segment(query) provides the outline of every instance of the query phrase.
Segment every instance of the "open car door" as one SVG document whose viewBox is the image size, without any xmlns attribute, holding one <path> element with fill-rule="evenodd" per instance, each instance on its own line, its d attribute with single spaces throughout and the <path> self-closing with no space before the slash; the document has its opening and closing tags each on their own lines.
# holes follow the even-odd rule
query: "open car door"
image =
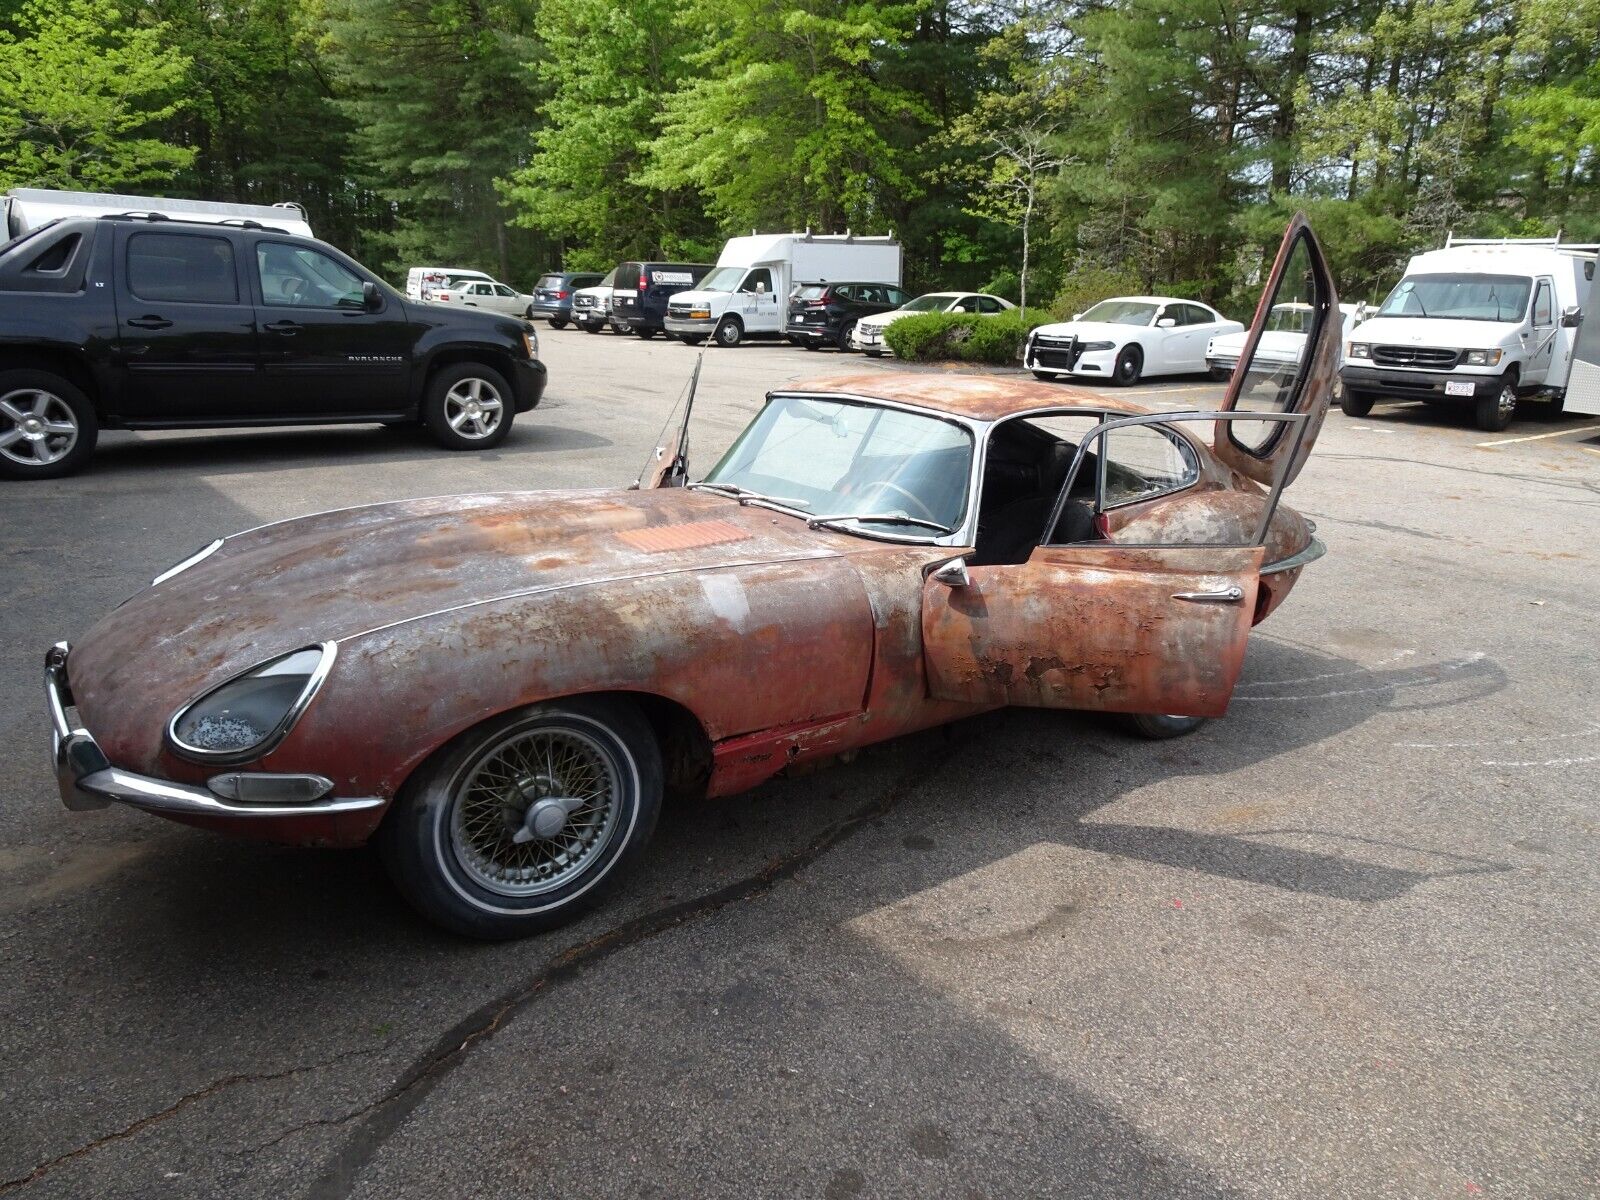
<svg viewBox="0 0 1600 1200">
<path fill-rule="evenodd" d="M 1302 464 L 1328 405 L 1340 336 L 1337 303 L 1320 251 L 1301 217 L 1290 227 L 1228 394 L 1229 409 L 1219 412 L 1153 413 L 1107 420 L 1085 435 L 1038 545 L 1026 563 L 969 567 L 962 559 L 944 565 L 924 580 L 923 639 L 930 692 L 934 697 L 971 702 L 1203 717 L 1224 713 L 1242 668 L 1248 633 L 1257 616 L 1268 531 L 1283 487 Z M 1255 361 L 1266 316 L 1291 295 L 1312 305 L 1313 321 L 1300 364 Z M 1200 426 L 1228 453 L 1227 464 L 1270 488 L 1265 495 L 1248 486 L 1236 492 L 1202 488 L 1196 444 L 1205 445 Z M 1148 508 L 1158 503 L 1194 519 L 1162 522 L 1168 540 L 1142 545 L 1114 510 Z M 1267 565 L 1269 571 L 1297 570 L 1321 551 L 1314 539 L 1300 555 Z M 1078 480 L 1092 472 L 1092 511 L 1085 512 Z M 1237 407 L 1245 380 L 1255 380 L 1248 409 Z"/>
<path fill-rule="evenodd" d="M 1335 287 L 1320 248 L 1303 214 L 1297 212 L 1287 228 L 1221 408 L 1227 412 L 1296 412 L 1306 417 L 1293 428 L 1285 424 L 1248 421 L 1218 422 L 1213 448 L 1216 458 L 1252 480 L 1280 489 L 1293 482 L 1305 464 L 1326 415 L 1338 375 L 1343 326 Z M 1257 353 L 1273 308 L 1290 304 L 1307 306 L 1309 317 L 1304 341 L 1297 356 L 1276 352 L 1269 356 Z"/>
</svg>

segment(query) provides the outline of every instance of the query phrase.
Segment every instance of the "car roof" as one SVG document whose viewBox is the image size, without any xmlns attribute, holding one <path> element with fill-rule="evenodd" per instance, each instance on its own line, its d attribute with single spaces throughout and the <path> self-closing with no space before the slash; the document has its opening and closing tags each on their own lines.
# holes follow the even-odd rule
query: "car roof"
<svg viewBox="0 0 1600 1200">
<path fill-rule="evenodd" d="M 1027 412 L 1051 409 L 1076 408 L 1122 413 L 1145 413 L 1147 408 L 1100 392 L 1048 383 L 988 376 L 894 371 L 817 379 L 775 389 L 768 395 L 803 393 L 839 394 L 910 405 L 980 421 L 992 421 Z"/>
<path fill-rule="evenodd" d="M 1212 306 L 1203 301 L 1185 298 L 1166 296 L 1139 295 L 1109 297 L 1097 303 L 1118 302 L 1150 303 L 1163 305 L 1177 303 L 1191 303 L 1215 311 Z"/>
</svg>

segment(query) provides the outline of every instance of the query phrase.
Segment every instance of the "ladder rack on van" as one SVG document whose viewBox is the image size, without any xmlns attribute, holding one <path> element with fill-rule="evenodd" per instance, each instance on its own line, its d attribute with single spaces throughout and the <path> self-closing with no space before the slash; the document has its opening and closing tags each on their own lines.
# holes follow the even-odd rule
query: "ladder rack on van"
<svg viewBox="0 0 1600 1200">
<path fill-rule="evenodd" d="M 1574 243 L 1562 242 L 1560 231 L 1552 238 L 1515 238 L 1511 237 L 1489 238 L 1457 238 L 1452 231 L 1447 236 L 1445 249 L 1471 247 L 1545 247 L 1578 255 L 1600 254 L 1600 243 Z"/>
</svg>

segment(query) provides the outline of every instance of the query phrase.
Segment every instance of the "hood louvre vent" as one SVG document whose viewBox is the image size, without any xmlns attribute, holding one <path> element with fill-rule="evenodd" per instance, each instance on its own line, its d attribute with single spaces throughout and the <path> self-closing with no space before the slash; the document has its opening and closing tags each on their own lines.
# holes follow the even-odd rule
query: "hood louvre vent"
<svg viewBox="0 0 1600 1200">
<path fill-rule="evenodd" d="M 618 538 L 635 549 L 648 552 L 664 552 L 745 540 L 751 536 L 747 530 L 728 521 L 713 520 L 680 524 L 651 526 L 627 530 L 619 533 Z"/>
</svg>

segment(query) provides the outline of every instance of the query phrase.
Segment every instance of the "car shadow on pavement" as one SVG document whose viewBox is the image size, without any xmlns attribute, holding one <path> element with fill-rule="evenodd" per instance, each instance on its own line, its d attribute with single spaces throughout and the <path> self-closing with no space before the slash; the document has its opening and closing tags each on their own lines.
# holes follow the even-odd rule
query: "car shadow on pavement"
<svg viewBox="0 0 1600 1200">
<path fill-rule="evenodd" d="M 182 434 L 107 434 L 85 470 L 95 476 L 135 476 L 143 472 L 185 470 L 211 475 L 304 467 L 326 467 L 331 460 L 366 465 L 428 460 L 455 453 L 437 446 L 421 427 L 344 425 L 222 433 L 200 431 Z M 464 458 L 477 462 L 493 462 L 509 456 L 592 450 L 612 446 L 611 440 L 584 430 L 539 423 L 535 417 L 517 422 L 503 443 L 493 449 L 465 454 Z"/>
</svg>

